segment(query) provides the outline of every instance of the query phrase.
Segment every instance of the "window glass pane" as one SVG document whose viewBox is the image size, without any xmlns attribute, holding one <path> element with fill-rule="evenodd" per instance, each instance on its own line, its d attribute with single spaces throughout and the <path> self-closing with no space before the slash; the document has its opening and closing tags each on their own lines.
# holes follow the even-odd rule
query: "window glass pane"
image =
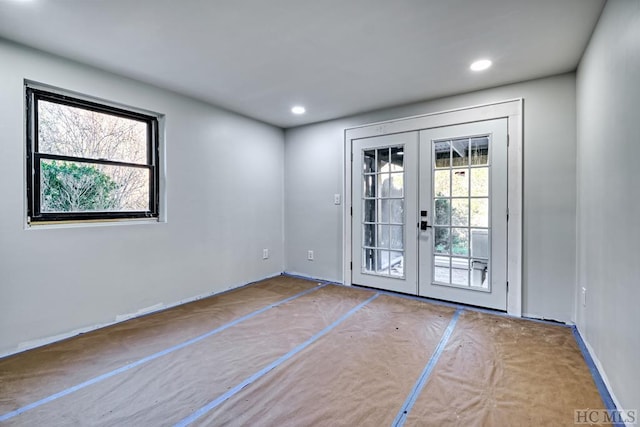
<svg viewBox="0 0 640 427">
<path fill-rule="evenodd" d="M 471 168 L 471 197 L 488 197 L 489 179 L 489 170 L 486 166 L 481 168 Z"/>
<path fill-rule="evenodd" d="M 452 171 L 452 197 L 468 197 L 468 181 L 469 169 L 456 169 Z"/>
<path fill-rule="evenodd" d="M 435 199 L 435 225 L 449 225 L 450 213 L 450 199 Z"/>
<path fill-rule="evenodd" d="M 472 138 L 470 143 L 471 153 L 471 165 L 484 165 L 488 164 L 488 152 L 489 142 L 488 137 L 480 137 L 476 138 Z"/>
<path fill-rule="evenodd" d="M 446 283 L 450 283 L 450 257 L 446 256 L 434 256 L 434 280 L 437 282 Z"/>
<path fill-rule="evenodd" d="M 396 224 L 404 224 L 404 200 L 400 199 L 394 200 L 393 199 L 389 201 L 390 207 L 390 214 L 391 212 L 390 222 Z"/>
<path fill-rule="evenodd" d="M 41 213 L 68 212 L 129 211 L 149 211 L 149 201 L 150 171 L 145 168 L 126 167 L 44 159 L 40 161 L 41 203 Z"/>
<path fill-rule="evenodd" d="M 452 228 L 451 232 L 452 248 L 452 254 L 456 255 L 467 256 L 469 255 L 469 230 L 466 228 Z"/>
<path fill-rule="evenodd" d="M 403 197 L 404 189 L 404 173 L 394 173 L 390 175 L 391 182 L 391 186 L 390 197 Z"/>
<path fill-rule="evenodd" d="M 404 158 L 404 147 L 392 147 L 391 150 L 391 172 L 400 172 L 404 171 L 404 166 L 403 162 Z"/>
<path fill-rule="evenodd" d="M 452 225 L 457 226 L 468 226 L 469 204 L 469 199 L 453 199 L 451 203 L 452 203 L 452 216 L 451 214 L 452 221 Z"/>
<path fill-rule="evenodd" d="M 363 169 L 364 173 L 374 173 L 376 172 L 375 167 L 375 150 L 366 150 L 365 152 L 364 150 Z"/>
<path fill-rule="evenodd" d="M 450 250 L 450 233 L 449 228 L 443 227 L 434 227 L 434 249 L 435 253 L 442 254 L 449 254 Z"/>
<path fill-rule="evenodd" d="M 389 164 L 390 156 L 389 152 L 389 148 L 384 148 L 382 149 L 378 149 L 377 151 L 378 155 L 377 172 L 388 172 L 390 171 Z"/>
<path fill-rule="evenodd" d="M 435 197 L 450 197 L 450 177 L 451 171 L 447 169 L 445 170 L 436 170 L 434 173 L 434 193 Z"/>
<path fill-rule="evenodd" d="M 488 198 L 484 198 L 480 199 L 471 199 L 471 227 L 488 227 L 489 223 L 488 202 Z"/>
<path fill-rule="evenodd" d="M 43 100 L 38 100 L 38 152 L 43 153 L 94 159 L 102 159 L 132 163 L 143 164 L 148 164 L 148 127 L 146 122 L 131 119 L 69 106 Z"/>
<path fill-rule="evenodd" d="M 390 226 L 390 245 L 391 249 L 402 250 L 404 249 L 404 245 L 403 226 Z"/>
<path fill-rule="evenodd" d="M 469 151 L 469 138 L 463 138 L 451 141 L 452 151 L 452 167 L 465 166 L 469 166 L 469 159 L 468 155 Z"/>
<path fill-rule="evenodd" d="M 404 253 L 400 252 L 392 251 L 390 254 L 391 263 L 390 274 L 393 276 L 404 276 Z"/>
<path fill-rule="evenodd" d="M 469 286 L 469 260 L 465 258 L 451 258 L 451 283 L 456 285 Z"/>
</svg>

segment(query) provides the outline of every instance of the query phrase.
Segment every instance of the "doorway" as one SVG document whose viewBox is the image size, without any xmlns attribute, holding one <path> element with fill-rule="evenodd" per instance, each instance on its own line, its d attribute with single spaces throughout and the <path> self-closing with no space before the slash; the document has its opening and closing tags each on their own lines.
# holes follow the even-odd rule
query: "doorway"
<svg viewBox="0 0 640 427">
<path fill-rule="evenodd" d="M 479 114 L 480 120 L 454 122 L 452 115 L 461 117 L 460 112 L 448 112 L 442 117 L 423 116 L 390 123 L 347 131 L 351 162 L 349 178 L 352 205 L 349 213 L 350 247 L 349 283 L 489 308 L 520 314 L 520 236 L 521 224 L 510 228 L 510 207 L 515 206 L 519 224 L 521 144 L 512 152 L 508 149 L 510 121 L 513 132 L 518 114 L 494 117 Z M 517 279 L 518 291 L 509 297 L 509 280 Z M 392 131 L 410 129 L 403 132 Z"/>
</svg>

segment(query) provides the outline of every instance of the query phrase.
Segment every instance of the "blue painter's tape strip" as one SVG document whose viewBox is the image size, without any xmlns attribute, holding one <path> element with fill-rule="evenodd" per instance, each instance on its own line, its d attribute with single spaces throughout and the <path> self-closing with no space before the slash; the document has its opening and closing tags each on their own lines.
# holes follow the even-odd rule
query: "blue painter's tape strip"
<svg viewBox="0 0 640 427">
<path fill-rule="evenodd" d="M 430 375 L 438 361 L 455 327 L 459 317 L 463 310 L 464 309 L 458 308 L 454 314 L 448 325 L 435 350 L 421 374 L 414 386 L 395 418 L 392 424 L 393 427 L 403 426 L 408 415 L 425 385 Z"/>
<path fill-rule="evenodd" d="M 303 343 L 297 346 L 256 373 L 247 378 L 240 383 L 206 405 L 197 410 L 187 417 L 176 423 L 174 427 L 183 427 L 190 424 L 232 397 L 243 389 L 259 379 L 313 343 L 336 327 L 363 307 L 378 297 L 381 293 L 376 293 L 365 301 L 359 304 L 348 312 Z"/>
<path fill-rule="evenodd" d="M 166 355 L 196 343 L 223 331 L 244 321 L 263 313 L 268 310 L 286 303 L 327 286 L 325 283 L 321 285 L 311 288 L 250 313 L 236 319 L 235 320 L 194 338 L 159 352 L 152 354 L 141 359 L 76 385 L 37 401 L 10 412 L 0 415 L 0 422 L 8 420 L 23 413 L 92 385 Z"/>
<path fill-rule="evenodd" d="M 572 331 L 578 345 L 582 353 L 584 359 L 590 371 L 597 388 L 605 406 L 609 413 L 618 410 L 602 377 L 596 366 L 590 353 L 576 326 L 572 326 Z M 613 425 L 617 427 L 625 427 L 625 423 L 614 422 Z"/>
</svg>

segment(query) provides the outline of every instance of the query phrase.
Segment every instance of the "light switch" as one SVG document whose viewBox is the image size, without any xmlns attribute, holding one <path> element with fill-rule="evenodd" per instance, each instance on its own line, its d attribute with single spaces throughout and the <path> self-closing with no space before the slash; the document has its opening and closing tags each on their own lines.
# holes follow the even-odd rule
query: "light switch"
<svg viewBox="0 0 640 427">
<path fill-rule="evenodd" d="M 341 201 L 341 194 L 334 194 L 334 204 L 336 205 L 340 205 Z"/>
</svg>

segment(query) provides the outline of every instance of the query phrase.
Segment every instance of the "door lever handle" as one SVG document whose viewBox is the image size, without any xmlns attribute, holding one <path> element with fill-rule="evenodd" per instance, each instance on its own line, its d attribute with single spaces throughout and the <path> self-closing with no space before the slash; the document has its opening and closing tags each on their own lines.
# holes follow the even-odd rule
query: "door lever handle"
<svg viewBox="0 0 640 427">
<path fill-rule="evenodd" d="M 429 222 L 422 220 L 424 221 L 420 221 L 420 229 L 423 231 L 427 230 L 427 228 L 431 228 L 431 226 L 427 223 Z"/>
</svg>

